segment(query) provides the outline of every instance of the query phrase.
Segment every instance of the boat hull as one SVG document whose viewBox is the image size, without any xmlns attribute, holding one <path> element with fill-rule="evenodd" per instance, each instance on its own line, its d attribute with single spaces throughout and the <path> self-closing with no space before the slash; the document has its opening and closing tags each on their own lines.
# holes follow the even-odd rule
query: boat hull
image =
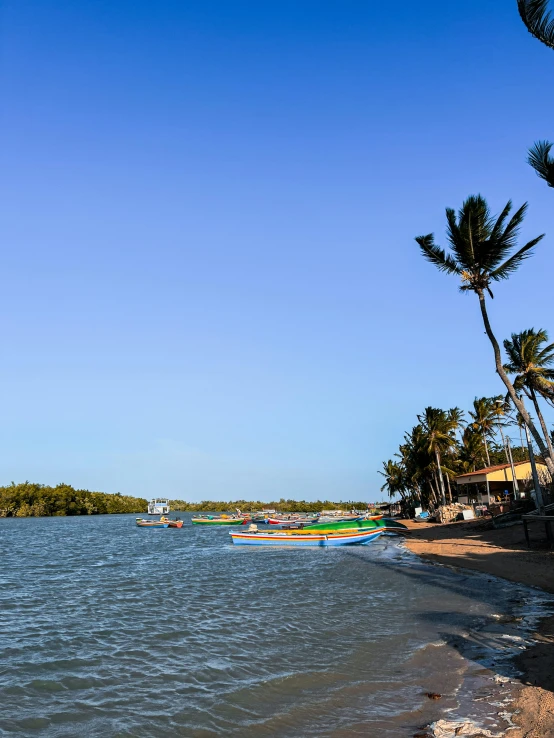
<svg viewBox="0 0 554 738">
<path fill-rule="evenodd" d="M 362 545 L 375 540 L 382 534 L 382 530 L 369 530 L 371 531 L 339 532 L 330 535 L 320 534 L 304 534 L 281 532 L 266 533 L 262 532 L 229 532 L 234 545 L 272 546 L 331 546 Z"/>
</svg>

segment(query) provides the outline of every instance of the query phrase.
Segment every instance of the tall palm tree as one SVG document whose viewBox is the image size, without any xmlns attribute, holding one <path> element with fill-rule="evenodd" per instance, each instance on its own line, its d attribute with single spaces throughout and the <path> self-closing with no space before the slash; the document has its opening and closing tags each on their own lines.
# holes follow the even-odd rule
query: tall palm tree
<svg viewBox="0 0 554 738">
<path fill-rule="evenodd" d="M 504 345 L 509 361 L 504 367 L 507 373 L 516 375 L 514 382 L 514 388 L 518 391 L 523 391 L 533 403 L 537 414 L 550 455 L 554 457 L 554 451 L 551 440 L 543 415 L 539 406 L 537 394 L 548 400 L 552 404 L 554 400 L 554 343 L 546 345 L 548 341 L 548 333 L 544 330 L 527 329 L 518 334 L 512 334 L 511 340 L 504 340 Z"/>
<path fill-rule="evenodd" d="M 554 188 L 554 158 L 549 154 L 554 144 L 548 141 L 537 141 L 528 153 L 528 162 L 536 172 L 538 176 L 545 180 L 549 186 Z"/>
<path fill-rule="evenodd" d="M 518 0 L 518 9 L 522 20 L 531 34 L 540 41 L 547 46 L 554 49 L 554 21 L 548 9 L 549 5 L 549 0 Z"/>
<path fill-rule="evenodd" d="M 447 237 L 452 252 L 447 253 L 435 243 L 433 234 L 415 238 L 424 256 L 440 270 L 461 277 L 461 291 L 472 291 L 477 294 L 486 333 L 493 347 L 496 369 L 517 409 L 521 413 L 544 457 L 550 472 L 554 477 L 554 462 L 523 403 L 519 398 L 503 366 L 500 347 L 491 327 L 486 306 L 486 293 L 493 299 L 491 284 L 507 278 L 518 269 L 522 262 L 532 254 L 533 248 L 543 239 L 544 234 L 535 238 L 516 250 L 518 234 L 527 209 L 526 203 L 509 218 L 513 206 L 510 200 L 496 219 L 492 216 L 487 202 L 481 195 L 471 196 L 465 201 L 457 215 L 451 207 L 446 209 L 447 225 Z"/>
<path fill-rule="evenodd" d="M 457 407 L 446 412 L 437 408 L 427 407 L 422 415 L 417 415 L 426 437 L 428 452 L 435 455 L 437 475 L 440 485 L 440 491 L 443 505 L 446 504 L 446 494 L 441 460 L 441 456 L 457 445 L 455 433 L 460 424 L 462 413 Z"/>
<path fill-rule="evenodd" d="M 480 398 L 475 398 L 473 402 L 473 410 L 468 411 L 472 422 L 473 429 L 481 434 L 483 440 L 487 466 L 490 466 L 490 459 L 487 440 L 492 440 L 494 436 L 495 426 L 497 422 L 496 403 L 497 397 L 491 398 L 484 397 Z"/>
<path fill-rule="evenodd" d="M 554 49 L 554 20 L 549 9 L 549 0 L 518 0 L 518 7 L 520 15 L 529 32 L 536 38 L 548 47 Z M 528 153 L 528 161 L 540 177 L 545 180 L 550 187 L 554 187 L 554 159 L 549 155 L 553 144 L 547 141 L 537 141 Z"/>
</svg>

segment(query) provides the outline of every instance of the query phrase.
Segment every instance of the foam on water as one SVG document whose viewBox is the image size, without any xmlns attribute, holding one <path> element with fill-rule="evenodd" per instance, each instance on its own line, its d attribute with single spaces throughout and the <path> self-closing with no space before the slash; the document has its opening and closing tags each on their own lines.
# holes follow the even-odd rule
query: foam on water
<svg viewBox="0 0 554 738">
<path fill-rule="evenodd" d="M 496 673 L 509 681 L 517 677 L 509 658 L 526 644 L 533 625 L 551 603 L 542 593 L 499 580 L 422 563 L 389 537 L 367 546 L 338 549 L 233 548 L 227 529 L 186 527 L 180 530 L 148 530 L 136 528 L 133 515 L 100 517 L 0 520 L 0 545 L 3 567 L 0 583 L 1 645 L 0 699 L 2 706 L 1 736 L 181 736 L 302 737 L 379 735 L 387 738 L 410 735 L 419 727 L 441 720 L 473 719 L 492 731 L 508 725 L 497 714 L 506 701 L 507 686 L 491 681 Z M 425 692 L 441 692 L 441 701 L 429 701 Z"/>
</svg>

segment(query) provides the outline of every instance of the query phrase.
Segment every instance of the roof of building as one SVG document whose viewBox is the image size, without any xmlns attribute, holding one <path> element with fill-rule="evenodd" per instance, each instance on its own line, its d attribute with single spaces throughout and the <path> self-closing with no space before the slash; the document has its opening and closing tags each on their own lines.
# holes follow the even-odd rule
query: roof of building
<svg viewBox="0 0 554 738">
<path fill-rule="evenodd" d="M 476 470 L 472 472 L 459 475 L 455 478 L 467 477 L 477 475 L 483 475 L 510 468 L 511 466 L 510 464 L 506 463 L 488 467 L 481 469 Z M 523 464 L 530 464 L 529 459 L 524 461 L 514 462 L 514 468 Z M 537 464 L 544 466 L 544 462 L 540 459 L 537 459 Z"/>
</svg>

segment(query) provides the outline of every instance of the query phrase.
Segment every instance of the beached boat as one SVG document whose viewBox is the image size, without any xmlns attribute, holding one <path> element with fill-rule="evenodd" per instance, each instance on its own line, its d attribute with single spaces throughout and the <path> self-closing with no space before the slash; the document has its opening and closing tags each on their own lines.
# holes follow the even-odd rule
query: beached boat
<svg viewBox="0 0 554 738">
<path fill-rule="evenodd" d="M 191 519 L 192 525 L 243 525 L 250 521 L 248 519 L 234 515 L 233 516 L 221 515 L 208 515 L 204 516 L 196 516 Z"/>
<path fill-rule="evenodd" d="M 229 532 L 234 545 L 248 545 L 265 546 L 269 545 L 280 546 L 337 546 L 365 544 L 377 539 L 382 533 L 381 529 L 374 530 L 338 531 L 328 534 L 308 534 L 304 532 L 290 531 L 273 531 L 263 532 L 249 529 L 243 532 Z"/>
<path fill-rule="evenodd" d="M 159 521 L 140 519 L 136 518 L 136 525 L 140 527 L 157 528 L 169 528 L 169 523 L 161 520 Z"/>
</svg>

